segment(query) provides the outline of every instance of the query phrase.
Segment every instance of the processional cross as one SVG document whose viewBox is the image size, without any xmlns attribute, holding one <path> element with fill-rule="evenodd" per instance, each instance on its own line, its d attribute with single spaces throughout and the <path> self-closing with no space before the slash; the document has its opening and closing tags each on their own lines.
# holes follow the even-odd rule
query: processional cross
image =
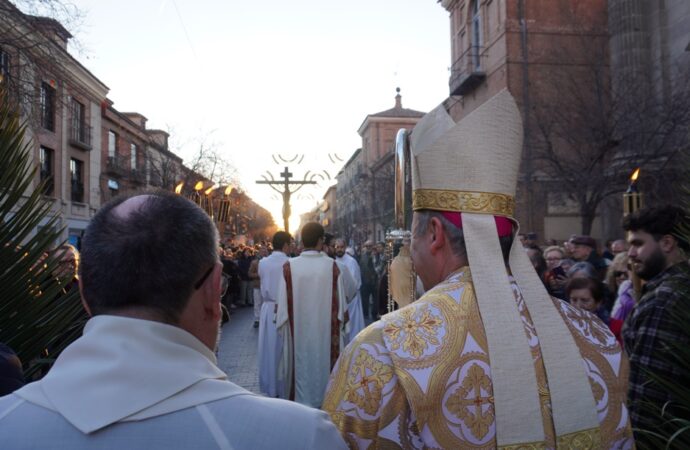
<svg viewBox="0 0 690 450">
<path fill-rule="evenodd" d="M 267 184 L 273 189 L 281 194 L 283 199 L 283 207 L 282 212 L 284 223 L 284 230 L 289 233 L 289 218 L 291 214 L 290 201 L 291 194 L 296 192 L 305 185 L 310 184 L 316 184 L 316 182 L 307 180 L 297 181 L 289 181 L 293 174 L 289 171 L 287 165 L 281 175 L 284 181 L 276 180 L 257 180 L 256 184 Z M 290 190 L 290 185 L 294 185 L 298 186 L 294 190 Z M 284 185 L 282 190 L 276 187 L 276 185 Z"/>
</svg>

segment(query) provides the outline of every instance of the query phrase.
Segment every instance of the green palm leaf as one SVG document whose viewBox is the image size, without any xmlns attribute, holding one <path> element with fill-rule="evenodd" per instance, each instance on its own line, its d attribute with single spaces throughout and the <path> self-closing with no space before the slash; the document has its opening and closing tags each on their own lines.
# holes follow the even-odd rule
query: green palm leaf
<svg viewBox="0 0 690 450">
<path fill-rule="evenodd" d="M 44 197 L 42 183 L 32 190 L 32 184 L 36 177 L 36 168 L 30 157 L 31 145 L 25 141 L 25 127 L 19 119 L 18 110 L 0 85 L 0 342 L 4 342 L 16 351 L 24 365 L 27 378 L 31 379 L 44 372 L 63 348 L 80 334 L 85 318 L 77 289 L 65 290 L 65 283 L 69 280 L 60 280 L 53 275 L 58 267 L 58 262 L 54 256 L 45 256 L 59 241 L 60 236 L 59 217 L 52 212 L 52 200 Z"/>
</svg>

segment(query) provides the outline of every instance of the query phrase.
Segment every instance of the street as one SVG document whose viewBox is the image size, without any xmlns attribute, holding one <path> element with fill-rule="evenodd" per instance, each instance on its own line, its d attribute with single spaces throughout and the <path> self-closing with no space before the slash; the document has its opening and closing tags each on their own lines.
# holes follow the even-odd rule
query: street
<svg viewBox="0 0 690 450">
<path fill-rule="evenodd" d="M 245 307 L 234 310 L 229 322 L 223 324 L 218 356 L 218 366 L 228 374 L 229 380 L 254 393 L 260 393 L 259 386 L 257 362 L 258 336 L 258 328 L 253 328 L 253 307 Z"/>
</svg>

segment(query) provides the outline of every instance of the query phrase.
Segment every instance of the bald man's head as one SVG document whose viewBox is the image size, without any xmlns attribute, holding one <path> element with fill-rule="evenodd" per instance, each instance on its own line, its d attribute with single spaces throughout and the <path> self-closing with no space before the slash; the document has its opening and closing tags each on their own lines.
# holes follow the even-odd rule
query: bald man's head
<svg viewBox="0 0 690 450">
<path fill-rule="evenodd" d="M 82 259 L 80 269 L 82 292 L 92 314 L 116 313 L 122 309 L 140 308 L 159 315 L 163 320 L 173 323 L 177 321 L 198 280 L 217 260 L 218 235 L 214 225 L 208 216 L 197 205 L 182 197 L 164 191 L 118 198 L 102 207 L 88 226 L 82 242 Z"/>
</svg>

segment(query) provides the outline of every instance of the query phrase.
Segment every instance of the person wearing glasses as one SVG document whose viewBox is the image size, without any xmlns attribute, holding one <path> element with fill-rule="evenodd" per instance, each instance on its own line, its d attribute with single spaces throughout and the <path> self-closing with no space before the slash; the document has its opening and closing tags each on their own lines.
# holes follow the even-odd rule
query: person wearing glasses
<svg viewBox="0 0 690 450">
<path fill-rule="evenodd" d="M 103 206 L 90 222 L 83 239 L 80 283 L 83 305 L 91 317 L 85 326 L 83 336 L 66 348 L 46 376 L 0 399 L 0 440 L 2 448 L 13 449 L 43 448 L 98 449 L 316 449 L 347 448 L 326 414 L 292 402 L 255 395 L 230 382 L 226 374 L 217 367 L 214 351 L 218 345 L 221 314 L 222 266 L 217 252 L 218 233 L 211 219 L 195 203 L 171 193 L 153 192 L 116 199 Z"/>
</svg>

